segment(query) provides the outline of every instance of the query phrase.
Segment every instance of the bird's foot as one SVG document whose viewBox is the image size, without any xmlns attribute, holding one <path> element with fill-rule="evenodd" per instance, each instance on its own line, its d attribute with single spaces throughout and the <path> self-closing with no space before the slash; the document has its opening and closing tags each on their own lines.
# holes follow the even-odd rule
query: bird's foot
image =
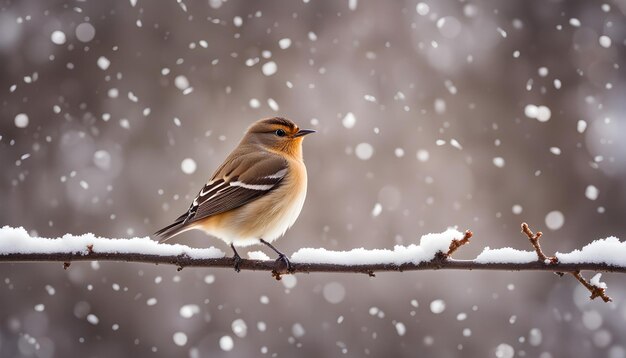
<svg viewBox="0 0 626 358">
<path fill-rule="evenodd" d="M 235 272 L 241 272 L 240 265 L 242 261 L 241 257 L 237 254 L 233 256 L 233 260 L 234 264 L 233 264 Z"/>
<path fill-rule="evenodd" d="M 274 277 L 278 280 L 280 280 L 280 275 L 286 273 L 292 273 L 293 269 L 290 261 L 287 256 L 277 249 L 267 241 L 261 238 L 260 242 L 272 249 L 278 256 L 276 263 L 275 268 L 272 273 Z"/>
<path fill-rule="evenodd" d="M 234 254 L 233 257 L 233 262 L 234 270 L 239 273 L 241 270 L 240 271 L 240 267 L 242 260 L 242 259 L 234 247 L 234 246 L 235 245 L 231 244 L 231 248 L 232 248 Z"/>
<path fill-rule="evenodd" d="M 281 253 L 276 260 L 276 271 L 279 272 L 287 272 L 287 273 L 292 271 L 292 266 L 290 261 L 287 256 Z"/>
</svg>

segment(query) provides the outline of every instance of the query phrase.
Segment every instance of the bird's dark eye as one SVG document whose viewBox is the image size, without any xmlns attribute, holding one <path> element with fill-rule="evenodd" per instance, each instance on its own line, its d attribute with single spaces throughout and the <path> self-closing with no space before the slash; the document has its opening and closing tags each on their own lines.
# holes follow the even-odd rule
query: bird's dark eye
<svg viewBox="0 0 626 358">
<path fill-rule="evenodd" d="M 282 129 L 279 129 L 275 131 L 275 134 L 280 137 L 282 137 L 286 136 L 286 132 Z"/>
</svg>

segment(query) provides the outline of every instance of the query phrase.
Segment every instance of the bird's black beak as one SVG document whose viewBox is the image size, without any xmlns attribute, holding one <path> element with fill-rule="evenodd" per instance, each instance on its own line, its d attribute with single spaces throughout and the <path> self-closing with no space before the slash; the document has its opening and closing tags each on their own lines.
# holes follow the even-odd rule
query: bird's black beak
<svg viewBox="0 0 626 358">
<path fill-rule="evenodd" d="M 305 129 L 301 129 L 293 136 L 295 137 L 299 137 L 304 136 L 309 134 L 317 132 L 315 131 L 317 130 Z"/>
</svg>

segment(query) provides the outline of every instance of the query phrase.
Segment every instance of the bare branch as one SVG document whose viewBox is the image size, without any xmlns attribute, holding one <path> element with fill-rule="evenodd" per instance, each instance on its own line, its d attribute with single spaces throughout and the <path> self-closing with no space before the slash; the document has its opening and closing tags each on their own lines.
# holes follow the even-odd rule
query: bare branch
<svg viewBox="0 0 626 358">
<path fill-rule="evenodd" d="M 513 271 L 547 271 L 561 274 L 568 273 L 574 276 L 591 294 L 590 299 L 599 297 L 606 302 L 611 301 L 604 287 L 599 287 L 593 280 L 589 282 L 582 277 L 579 271 L 611 272 L 626 273 L 626 265 L 618 266 L 607 263 L 600 263 L 595 260 L 586 262 L 566 263 L 560 262 L 556 257 L 545 255 L 538 241 L 542 236 L 541 232 L 533 233 L 528 224 L 524 223 L 520 226 L 537 254 L 537 261 L 525 262 L 488 262 L 484 260 L 459 260 L 450 258 L 462 246 L 468 244 L 474 234 L 468 229 L 462 238 L 452 240 L 446 252 L 440 251 L 429 261 L 414 263 L 409 262 L 401 264 L 387 263 L 365 264 L 313 263 L 291 262 L 289 266 L 284 260 L 271 261 L 267 260 L 241 259 L 238 263 L 239 270 L 264 271 L 271 272 L 273 277 L 279 280 L 283 274 L 310 273 L 316 272 L 361 273 L 374 277 L 376 272 L 395 272 L 429 270 L 490 270 Z M 152 254 L 133 252 L 102 252 L 92 244 L 88 244 L 84 249 L 73 252 L 32 253 L 20 251 L 0 254 L 0 263 L 17 262 L 62 262 L 64 270 L 70 268 L 70 263 L 78 261 L 123 261 L 128 262 L 175 265 L 179 271 L 186 267 L 203 267 L 234 268 L 235 259 L 230 257 L 210 258 L 200 258 L 186 254 Z"/>
<path fill-rule="evenodd" d="M 609 265 L 604 263 L 584 262 L 573 264 L 566 263 L 547 264 L 541 261 L 537 261 L 525 263 L 485 263 L 466 260 L 447 259 L 439 256 L 430 261 L 416 264 L 406 263 L 399 265 L 388 263 L 383 264 L 351 265 L 291 262 L 291 273 L 337 272 L 342 273 L 360 273 L 371 275 L 377 272 L 392 272 L 434 270 L 481 270 L 524 271 L 573 272 L 583 271 L 608 272 L 626 273 L 626 267 Z M 0 255 L 0 262 L 54 262 L 67 263 L 81 261 L 117 261 L 156 264 L 167 264 L 176 266 L 177 268 L 198 267 L 233 268 L 234 260 L 230 257 L 207 259 L 192 258 L 185 255 L 171 256 L 151 255 L 132 253 L 104 253 L 95 252 L 87 254 L 73 253 L 49 253 L 45 254 L 19 253 Z M 284 273 L 281 264 L 270 260 L 260 260 L 242 259 L 239 266 L 241 270 L 263 271 Z"/>
</svg>

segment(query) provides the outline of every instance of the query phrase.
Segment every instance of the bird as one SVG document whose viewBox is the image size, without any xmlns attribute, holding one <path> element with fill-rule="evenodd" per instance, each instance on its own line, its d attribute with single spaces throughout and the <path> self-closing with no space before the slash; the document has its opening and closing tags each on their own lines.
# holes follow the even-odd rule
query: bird
<svg viewBox="0 0 626 358">
<path fill-rule="evenodd" d="M 291 272 L 291 264 L 287 256 L 270 244 L 283 235 L 296 221 L 303 207 L 307 191 L 307 171 L 303 160 L 302 147 L 303 138 L 317 131 L 310 129 L 301 129 L 290 119 L 279 117 L 259 119 L 250 125 L 237 147 L 231 152 L 201 189 L 185 213 L 181 215 L 171 224 L 154 233 L 163 242 L 191 229 L 200 230 L 223 241 L 230 246 L 234 254 L 233 259 L 235 271 L 240 272 L 241 257 L 235 248 L 264 243 L 278 255 L 277 261 L 282 261 Z"/>
</svg>

